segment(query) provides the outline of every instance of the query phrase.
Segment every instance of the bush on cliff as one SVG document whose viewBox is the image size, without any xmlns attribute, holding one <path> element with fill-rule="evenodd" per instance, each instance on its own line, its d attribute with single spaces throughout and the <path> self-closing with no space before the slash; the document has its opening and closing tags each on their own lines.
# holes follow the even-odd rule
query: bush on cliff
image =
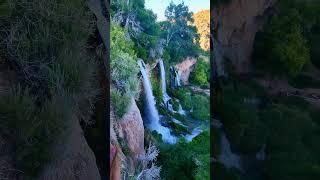
<svg viewBox="0 0 320 180">
<path fill-rule="evenodd" d="M 72 118 L 84 119 L 88 116 L 96 94 L 94 87 L 94 77 L 95 63 L 88 53 L 87 41 L 93 33 L 93 17 L 86 6 L 86 2 L 82 0 L 65 0 L 59 1 L 53 0 L 49 1 L 39 0 L 35 1 L 14 0 L 12 1 L 0 1 L 0 57 L 16 71 L 19 83 L 7 91 L 1 92 L 0 113 L 0 124 L 1 134 L 16 140 L 14 152 L 16 169 L 20 170 L 27 179 L 33 179 L 51 159 L 51 148 L 56 141 L 64 139 L 62 131 L 68 124 Z M 83 102 L 87 102 L 85 108 L 81 107 Z"/>
<path fill-rule="evenodd" d="M 129 38 L 126 34 L 126 30 L 116 25 L 111 25 L 111 53 L 110 60 L 111 80 L 113 88 L 111 90 L 111 102 L 116 110 L 116 114 L 120 119 L 124 115 L 128 108 L 130 104 L 130 99 L 136 96 L 138 91 L 138 80 L 137 75 L 139 71 L 138 66 L 136 59 L 137 59 L 134 49 L 134 44 Z"/>
<path fill-rule="evenodd" d="M 209 62 L 208 62 L 201 58 L 199 58 L 195 66 L 195 67 L 190 76 L 190 82 L 196 85 L 203 86 L 208 86 L 209 81 L 209 77 L 210 73 L 209 70 L 210 66 Z"/>
</svg>

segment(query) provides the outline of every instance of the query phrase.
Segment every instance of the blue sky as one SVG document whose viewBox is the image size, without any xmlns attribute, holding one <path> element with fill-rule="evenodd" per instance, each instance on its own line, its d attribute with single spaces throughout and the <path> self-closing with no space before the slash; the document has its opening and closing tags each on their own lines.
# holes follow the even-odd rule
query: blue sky
<svg viewBox="0 0 320 180">
<path fill-rule="evenodd" d="M 177 4 L 183 1 L 184 1 L 185 5 L 187 5 L 188 6 L 190 11 L 195 12 L 193 13 L 206 9 L 210 9 L 210 0 L 145 0 L 145 5 L 147 9 L 151 9 L 156 15 L 157 13 L 158 20 L 160 20 L 160 21 L 165 19 L 164 14 L 166 8 L 170 3 L 172 1 Z"/>
</svg>

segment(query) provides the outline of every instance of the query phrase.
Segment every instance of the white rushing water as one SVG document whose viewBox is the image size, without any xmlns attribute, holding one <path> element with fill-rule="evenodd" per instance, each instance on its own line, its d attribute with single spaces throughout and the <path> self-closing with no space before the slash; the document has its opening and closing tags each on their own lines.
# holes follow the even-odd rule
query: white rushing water
<svg viewBox="0 0 320 180">
<path fill-rule="evenodd" d="M 160 68 L 161 82 L 163 98 L 163 103 L 164 101 L 165 107 L 166 105 L 168 109 L 172 110 L 172 106 L 173 105 L 169 104 L 168 103 L 171 98 L 167 93 L 166 90 L 166 77 L 164 65 L 162 58 L 161 60 L 160 58 L 159 62 Z"/>
<path fill-rule="evenodd" d="M 228 168 L 235 168 L 241 171 L 243 171 L 241 160 L 241 157 L 237 154 L 232 152 L 229 140 L 227 138 L 224 131 L 223 132 L 222 126 L 223 126 L 221 122 L 219 121 L 213 121 L 214 126 L 216 126 L 220 131 L 221 137 L 220 141 L 221 147 L 221 152 L 218 158 L 218 160 Z"/>
<path fill-rule="evenodd" d="M 187 142 L 191 142 L 193 138 L 194 138 L 199 135 L 199 134 L 203 132 L 202 128 L 201 130 L 200 127 L 196 127 L 198 128 L 193 129 L 192 133 L 185 136 L 185 138 Z"/>
<path fill-rule="evenodd" d="M 159 115 L 155 105 L 156 105 L 154 96 L 153 96 L 151 83 L 148 75 L 146 71 L 146 67 L 145 64 L 142 59 L 139 59 L 138 62 L 143 79 L 143 84 L 146 101 L 145 108 L 145 117 L 147 121 L 147 127 L 153 131 L 154 130 L 161 134 L 162 136 L 163 141 L 167 142 L 172 144 L 176 142 L 176 137 L 172 135 L 171 136 L 170 129 L 169 129 L 161 125 Z"/>
<path fill-rule="evenodd" d="M 175 82 L 176 80 L 176 84 L 178 87 L 181 86 L 180 81 L 180 76 L 178 72 L 179 71 L 175 71 L 176 75 Z"/>
</svg>

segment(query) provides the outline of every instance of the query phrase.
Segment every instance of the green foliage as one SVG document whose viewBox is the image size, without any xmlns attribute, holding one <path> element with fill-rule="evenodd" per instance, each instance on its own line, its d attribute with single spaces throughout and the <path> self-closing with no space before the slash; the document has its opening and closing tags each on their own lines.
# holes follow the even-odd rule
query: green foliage
<svg viewBox="0 0 320 180">
<path fill-rule="evenodd" d="M 256 102 L 259 96 L 255 89 L 252 88 L 252 85 L 246 84 L 242 84 L 237 86 L 239 88 L 235 89 L 231 86 L 225 87 L 222 96 L 217 97 L 215 103 L 215 109 L 217 116 L 221 119 L 223 123 L 229 140 L 234 148 L 243 153 L 248 153 L 257 152 L 262 146 L 266 136 L 265 128 L 263 124 L 259 119 L 259 115 Z M 228 109 L 228 111 L 225 110 Z"/>
<path fill-rule="evenodd" d="M 128 29 L 128 33 L 135 45 L 133 49 L 137 52 L 137 56 L 145 60 L 146 62 L 154 59 L 157 57 L 150 57 L 149 52 L 153 49 L 155 49 L 158 41 L 159 34 L 160 28 L 158 23 L 156 23 L 156 15 L 150 10 L 146 9 L 144 5 L 146 1 L 142 0 L 134 1 L 128 1 L 120 0 L 116 0 L 111 2 L 111 15 L 112 19 L 117 20 L 121 19 L 120 25 L 125 28 Z"/>
<path fill-rule="evenodd" d="M 178 101 L 174 98 L 173 98 L 169 100 L 169 103 L 172 104 L 172 107 L 174 111 L 178 111 L 179 109 L 179 105 Z"/>
<path fill-rule="evenodd" d="M 316 141 L 319 136 L 319 110 L 301 98 L 295 97 L 279 97 L 269 98 L 261 93 L 257 87 L 242 83 L 236 85 L 237 88 L 227 87 L 223 87 L 223 96 L 217 96 L 216 113 L 218 118 L 222 120 L 227 135 L 233 148 L 245 154 L 255 154 L 265 143 L 266 147 L 266 160 L 262 162 L 263 172 L 267 179 L 313 179 L 319 176 L 318 166 L 320 161 L 318 153 L 320 147 Z M 228 178 L 230 174 L 222 167 L 217 166 L 216 176 Z M 253 101 L 248 97 L 254 97 L 262 101 L 266 99 L 270 99 L 271 102 L 258 102 Z"/>
<path fill-rule="evenodd" d="M 114 106 L 114 110 L 117 117 L 121 118 L 128 110 L 129 106 L 131 102 L 131 96 L 127 94 L 124 94 L 117 90 L 111 90 L 110 96 L 111 102 L 112 102 Z"/>
<path fill-rule="evenodd" d="M 183 109 L 187 110 L 191 110 L 192 106 L 191 91 L 189 88 L 181 87 L 177 88 L 179 89 L 175 89 L 169 88 L 168 90 L 168 94 L 172 97 L 174 97 L 180 100 L 181 106 L 182 104 Z"/>
<path fill-rule="evenodd" d="M 156 104 L 159 106 L 163 101 L 163 97 L 161 84 L 161 80 L 157 79 L 155 74 L 153 73 L 151 73 L 151 78 L 150 76 L 151 80 L 152 87 L 154 98 L 155 96 Z"/>
<path fill-rule="evenodd" d="M 0 50 L 1 56 L 18 74 L 19 86 L 1 94 L 0 111 L 0 123 L 1 133 L 16 140 L 15 159 L 16 169 L 23 171 L 26 179 L 37 176 L 39 172 L 51 159 L 51 147 L 59 140 L 63 141 L 64 137 L 62 131 L 72 118 L 85 120 L 90 114 L 90 108 L 97 93 L 93 88 L 95 81 L 93 77 L 93 73 L 96 67 L 93 61 L 87 52 L 87 41 L 93 33 L 93 17 L 86 6 L 86 2 L 75 0 L 47 1 L 43 0 L 29 1 L 13 0 L 13 1 L 0 1 Z M 85 108 L 82 107 L 83 102 L 87 102 Z"/>
<path fill-rule="evenodd" d="M 209 98 L 207 96 L 201 95 L 195 95 L 193 96 L 192 97 L 192 101 L 193 107 L 192 105 L 193 110 L 191 114 L 191 117 L 198 120 L 209 120 L 210 116 L 210 105 Z"/>
<path fill-rule="evenodd" d="M 265 170 L 269 177 L 273 179 L 308 179 L 307 177 L 313 173 L 313 167 L 317 165 L 314 160 L 312 152 L 305 144 L 305 140 L 308 141 L 314 137 L 314 125 L 311 119 L 307 113 L 295 108 L 289 107 L 279 104 L 271 107 L 267 110 L 263 112 L 262 119 L 268 124 L 268 128 L 272 129 L 272 131 L 269 135 L 267 141 L 267 146 L 268 158 L 266 162 L 266 168 Z"/>
<path fill-rule="evenodd" d="M 294 9 L 290 9 L 290 10 L 274 16 L 265 32 L 257 34 L 255 45 L 255 50 L 253 56 L 255 60 L 257 67 L 261 69 L 266 70 L 272 75 L 276 75 L 280 76 L 285 75 L 292 77 L 296 76 L 300 73 L 302 69 L 310 60 L 310 53 L 307 41 L 303 34 L 302 19 L 301 15 L 298 11 Z"/>
<path fill-rule="evenodd" d="M 172 117 L 182 122 L 186 122 L 187 118 L 186 120 L 186 117 L 178 113 L 174 113 L 173 112 Z"/>
<path fill-rule="evenodd" d="M 34 97 L 33 99 L 28 90 L 22 90 L 20 86 L 19 88 L 12 89 L 1 97 L 0 108 L 0 121 L 1 119 L 0 127 L 2 134 L 15 139 L 16 147 L 15 153 L 16 161 L 16 168 L 26 173 L 26 176 L 36 176 L 39 171 L 51 160 L 50 147 L 57 139 L 65 128 L 66 122 L 71 119 L 70 112 L 68 109 L 71 105 L 65 97 L 57 96 L 51 101 L 47 101 L 43 103 L 42 107 L 37 106 Z"/>
<path fill-rule="evenodd" d="M 161 37 L 166 40 L 166 44 L 165 51 L 169 54 L 171 62 L 178 62 L 184 58 L 188 56 L 196 56 L 199 51 L 199 37 L 196 27 L 191 25 L 193 21 L 192 14 L 189 10 L 187 6 L 182 3 L 177 5 L 172 2 L 167 8 L 165 12 L 165 17 L 166 15 L 167 21 L 160 22 L 161 32 Z"/>
<path fill-rule="evenodd" d="M 178 135 L 190 133 L 190 132 L 187 128 L 187 127 L 181 125 L 174 122 L 170 120 L 169 122 L 169 126 L 170 126 L 174 134 Z"/>
<path fill-rule="evenodd" d="M 210 73 L 209 71 L 210 66 L 209 62 L 208 62 L 201 58 L 199 58 L 195 66 L 195 67 L 190 76 L 190 82 L 197 85 L 202 86 L 208 86 L 209 77 Z"/>
<path fill-rule="evenodd" d="M 181 141 L 174 145 L 160 144 L 160 150 L 159 161 L 162 165 L 161 177 L 165 179 L 209 179 L 210 167 L 209 161 L 210 153 L 210 139 L 209 132 L 207 131 L 202 133 L 195 138 L 194 138 L 192 142 L 188 143 Z"/>
<path fill-rule="evenodd" d="M 111 28 L 111 60 L 110 64 L 111 74 L 111 78 L 113 89 L 111 89 L 111 103 L 115 106 L 116 114 L 120 119 L 123 116 L 127 109 L 130 104 L 130 97 L 134 97 L 137 95 L 138 87 L 138 82 L 137 75 L 139 71 L 137 62 L 136 61 L 137 58 L 133 49 L 134 44 L 126 35 L 126 31 L 119 26 L 113 25 Z"/>
</svg>

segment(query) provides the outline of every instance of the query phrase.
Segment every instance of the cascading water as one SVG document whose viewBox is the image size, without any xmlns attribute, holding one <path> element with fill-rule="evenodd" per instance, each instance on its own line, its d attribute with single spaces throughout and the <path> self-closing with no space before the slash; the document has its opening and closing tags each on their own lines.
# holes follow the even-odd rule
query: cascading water
<svg viewBox="0 0 320 180">
<path fill-rule="evenodd" d="M 180 76 L 178 72 L 179 71 L 175 71 L 176 75 L 175 77 L 177 78 L 175 78 L 176 84 L 178 87 L 181 86 L 180 81 Z"/>
<path fill-rule="evenodd" d="M 216 121 L 212 124 L 220 131 L 221 135 L 220 140 L 221 148 L 221 152 L 218 158 L 218 160 L 228 168 L 235 168 L 241 171 L 243 171 L 242 165 L 241 158 L 238 154 L 233 153 L 230 146 L 230 143 L 227 138 L 224 131 L 223 130 L 223 126 L 221 122 L 217 121 Z"/>
<path fill-rule="evenodd" d="M 160 69 L 162 90 L 163 97 L 163 101 L 166 106 L 168 106 L 168 101 L 171 99 L 169 95 L 167 94 L 166 89 L 166 76 L 165 71 L 164 64 L 162 59 L 159 60 Z"/>
<path fill-rule="evenodd" d="M 161 125 L 159 115 L 155 105 L 155 100 L 152 91 L 152 87 L 147 73 L 145 64 L 142 59 L 139 59 L 138 62 L 143 79 L 143 83 L 145 96 L 146 101 L 145 108 L 145 116 L 147 127 L 153 131 L 154 130 L 161 134 L 164 141 L 172 144 L 176 142 L 176 137 L 172 135 L 171 134 L 169 129 Z"/>
</svg>

